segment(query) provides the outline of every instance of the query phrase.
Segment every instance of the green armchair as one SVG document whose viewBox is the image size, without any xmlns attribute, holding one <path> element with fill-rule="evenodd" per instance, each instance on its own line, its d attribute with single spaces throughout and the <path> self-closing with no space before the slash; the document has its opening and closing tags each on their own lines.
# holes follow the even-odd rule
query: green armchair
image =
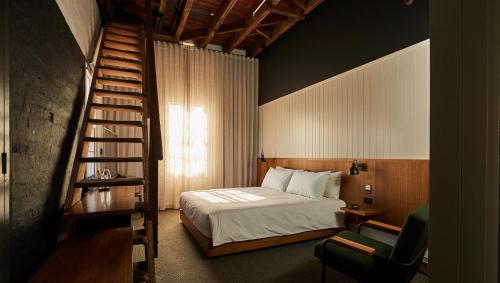
<svg viewBox="0 0 500 283">
<path fill-rule="evenodd" d="M 322 283 L 326 280 L 325 270 L 327 265 L 361 282 L 408 282 L 412 280 L 419 268 L 427 247 L 428 229 L 428 205 L 422 205 L 410 214 L 406 219 L 401 229 L 398 227 L 371 220 L 365 222 L 359 225 L 357 233 L 349 230 L 345 230 L 317 244 L 314 253 L 322 262 Z M 362 225 L 399 235 L 394 247 L 359 234 Z"/>
</svg>

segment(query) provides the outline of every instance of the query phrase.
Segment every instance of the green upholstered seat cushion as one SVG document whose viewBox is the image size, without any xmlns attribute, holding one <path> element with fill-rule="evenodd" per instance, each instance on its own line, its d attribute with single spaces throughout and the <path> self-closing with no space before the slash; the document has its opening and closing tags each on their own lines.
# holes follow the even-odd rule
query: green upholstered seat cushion
<svg viewBox="0 0 500 283">
<path fill-rule="evenodd" d="M 427 229 L 428 217 L 428 205 L 422 205 L 411 213 L 406 219 L 390 257 L 392 261 L 402 263 L 407 263 L 414 259 L 421 250 L 427 246 L 428 228 Z"/>
<path fill-rule="evenodd" d="M 392 250 L 392 246 L 386 244 L 378 241 L 358 234 L 349 230 L 345 230 L 337 234 L 337 236 L 374 248 L 376 256 L 368 256 L 357 252 L 353 250 L 339 245 L 327 240 L 322 251 L 322 241 L 315 246 L 315 256 L 321 259 L 322 262 L 338 270 L 356 278 L 360 275 L 365 276 L 370 276 L 374 270 L 375 263 L 377 257 L 384 259 L 389 259 Z"/>
</svg>

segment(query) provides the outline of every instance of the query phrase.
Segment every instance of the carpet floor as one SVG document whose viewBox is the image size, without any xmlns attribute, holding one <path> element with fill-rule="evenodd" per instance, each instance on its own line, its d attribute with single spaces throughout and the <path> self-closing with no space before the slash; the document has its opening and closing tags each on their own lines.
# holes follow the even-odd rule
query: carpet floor
<svg viewBox="0 0 500 283">
<path fill-rule="evenodd" d="M 315 240 L 255 251 L 209 259 L 205 257 L 198 245 L 179 220 L 179 213 L 176 209 L 159 212 L 159 256 L 156 260 L 156 277 L 158 283 L 169 282 L 257 282 L 320 282 L 321 267 L 319 261 L 313 255 L 313 247 L 320 240 Z M 327 268 L 327 282 L 350 283 L 355 281 L 332 269 Z M 143 260 L 144 251 L 137 246 L 134 250 L 134 261 Z M 427 277 L 418 273 L 412 282 L 417 283 L 428 282 Z M 135 219 L 134 226 L 141 227 L 141 219 Z"/>
</svg>

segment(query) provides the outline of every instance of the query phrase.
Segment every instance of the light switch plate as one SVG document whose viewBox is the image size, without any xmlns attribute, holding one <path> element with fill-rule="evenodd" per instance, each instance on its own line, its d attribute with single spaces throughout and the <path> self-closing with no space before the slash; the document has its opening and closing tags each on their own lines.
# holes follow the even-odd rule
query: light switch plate
<svg viewBox="0 0 500 283">
<path fill-rule="evenodd" d="M 366 184 L 364 187 L 365 193 L 370 194 L 372 193 L 372 188 L 370 184 Z"/>
</svg>

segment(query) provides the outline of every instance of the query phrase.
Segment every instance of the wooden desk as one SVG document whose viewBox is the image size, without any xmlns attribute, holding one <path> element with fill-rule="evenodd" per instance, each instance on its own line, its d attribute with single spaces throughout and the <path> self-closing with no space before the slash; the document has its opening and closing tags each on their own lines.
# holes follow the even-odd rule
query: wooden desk
<svg viewBox="0 0 500 283">
<path fill-rule="evenodd" d="M 135 187 L 128 186 L 126 187 L 111 187 L 109 191 L 105 191 L 101 192 L 97 190 L 91 192 L 79 201 L 66 212 L 66 216 L 79 218 L 82 217 L 92 217 L 106 215 L 129 214 L 133 213 L 135 210 Z"/>
<path fill-rule="evenodd" d="M 133 238 L 133 232 L 131 227 L 119 228 L 101 230 L 90 233 L 74 235 L 60 244 L 49 258 L 41 267 L 29 282 L 34 283 L 65 283 L 69 282 L 76 283 L 101 283 L 118 282 L 131 283 L 133 279 L 133 265 L 132 260 Z"/>
</svg>

